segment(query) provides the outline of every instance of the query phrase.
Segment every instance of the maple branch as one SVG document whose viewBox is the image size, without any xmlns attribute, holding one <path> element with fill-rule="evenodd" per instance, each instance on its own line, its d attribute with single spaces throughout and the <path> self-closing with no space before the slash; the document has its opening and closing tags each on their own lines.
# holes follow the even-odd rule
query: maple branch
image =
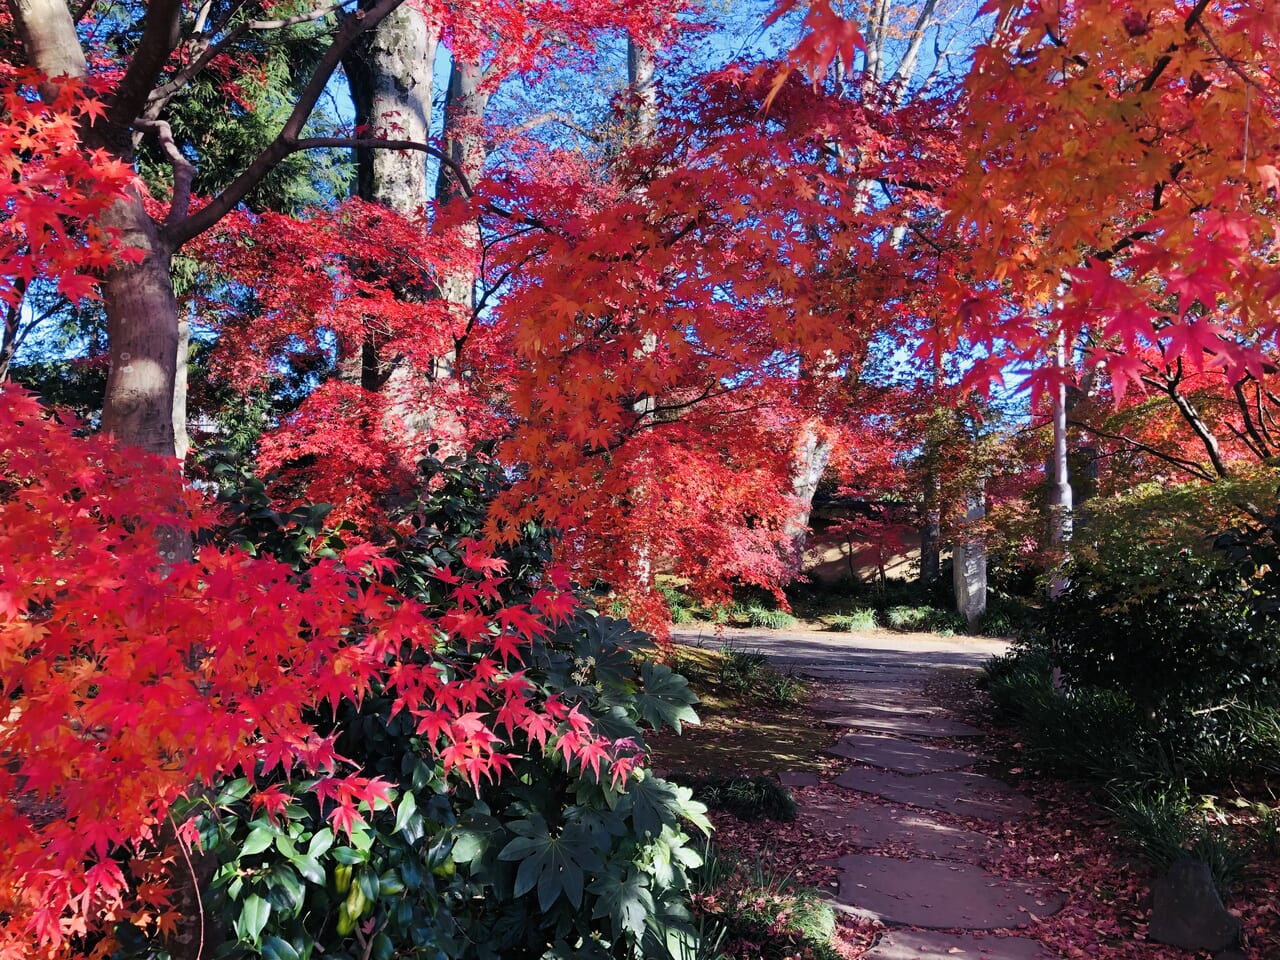
<svg viewBox="0 0 1280 960">
<path fill-rule="evenodd" d="M 508 129 L 511 134 L 518 134 L 526 132 L 548 123 L 556 123 L 580 135 L 585 139 L 598 144 L 604 142 L 605 138 L 600 134 L 577 123 L 570 118 L 558 113 L 550 112 L 546 112 L 536 115 L 521 123 Z"/>
<path fill-rule="evenodd" d="M 1249 438 L 1242 436 L 1240 431 L 1231 426 L 1236 435 L 1250 447 L 1259 458 L 1264 460 L 1271 456 L 1270 445 L 1261 433 L 1267 429 L 1261 418 L 1261 389 L 1251 374 L 1247 374 L 1233 383 L 1233 390 L 1242 414 L 1243 427 Z M 1244 391 L 1245 384 L 1254 381 L 1254 392 L 1259 414 L 1259 424 L 1255 424 L 1250 405 Z"/>
<path fill-rule="evenodd" d="M 8 303 L 4 323 L 4 338 L 0 348 L 0 383 L 7 382 L 10 364 L 19 344 L 19 329 L 22 313 L 22 306 L 25 299 L 27 283 L 24 278 L 18 277 L 13 285 L 18 295 L 16 302 Z"/>
<path fill-rule="evenodd" d="M 165 120 L 136 119 L 133 124 L 134 128 L 154 134 L 174 171 L 174 184 L 170 210 L 166 220 L 166 225 L 176 223 L 187 215 L 189 209 L 192 185 L 197 169 L 183 154 L 174 139 L 171 127 Z"/>
<path fill-rule="evenodd" d="M 1169 47 L 1166 52 L 1159 57 L 1153 65 L 1151 70 L 1139 86 L 1140 92 L 1149 92 L 1162 74 L 1172 61 L 1172 55 L 1177 49 L 1177 45 Z M 1200 21 L 1202 14 L 1213 0 L 1199 0 L 1190 12 L 1184 22 L 1184 32 L 1189 34 Z"/>
<path fill-rule="evenodd" d="M 189 846 L 186 840 L 180 836 L 176 825 L 170 813 L 168 819 L 186 863 L 187 868 L 192 880 L 191 889 L 195 896 L 199 924 L 196 954 L 197 960 L 203 956 L 206 939 L 205 913 L 203 901 L 200 889 L 200 878 L 191 859 Z"/>
<path fill-rule="evenodd" d="M 367 9 L 358 9 L 342 23 L 333 41 L 323 55 L 276 138 L 257 156 L 231 184 L 205 206 L 178 223 L 164 226 L 163 237 L 174 250 L 214 225 L 233 209 L 286 157 L 295 150 L 302 130 L 346 51 L 362 33 L 375 27 L 401 4 L 404 0 L 379 0 Z"/>
<path fill-rule="evenodd" d="M 1068 420 L 1068 425 L 1102 438 L 1125 443 L 1137 449 L 1150 454 L 1194 476 L 1207 481 L 1214 481 L 1216 477 L 1197 463 L 1162 451 L 1152 446 L 1123 435 L 1110 432 L 1090 425 L 1080 421 Z"/>
<path fill-rule="evenodd" d="M 1229 472 L 1225 462 L 1222 458 L 1218 440 L 1205 422 L 1191 400 L 1178 388 L 1184 377 L 1182 358 L 1180 355 L 1176 362 L 1175 372 L 1169 372 L 1160 380 L 1145 376 L 1140 377 L 1141 381 L 1167 395 L 1174 404 L 1183 420 L 1190 426 L 1202 444 L 1219 479 L 1228 476 Z"/>
<path fill-rule="evenodd" d="M 1203 22 L 1198 20 L 1196 24 L 1213 50 L 1217 53 L 1222 62 L 1247 86 L 1262 89 L 1261 85 L 1246 75 L 1238 63 L 1227 55 L 1220 47 L 1208 28 Z"/>
<path fill-rule="evenodd" d="M 444 151 L 421 141 L 350 137 L 311 137 L 293 141 L 289 147 L 289 152 L 323 148 L 361 148 L 403 150 L 410 150 L 424 153 L 435 158 L 455 175 L 464 194 L 468 198 L 474 197 L 476 190 L 467 177 L 462 165 L 453 159 Z"/>
</svg>

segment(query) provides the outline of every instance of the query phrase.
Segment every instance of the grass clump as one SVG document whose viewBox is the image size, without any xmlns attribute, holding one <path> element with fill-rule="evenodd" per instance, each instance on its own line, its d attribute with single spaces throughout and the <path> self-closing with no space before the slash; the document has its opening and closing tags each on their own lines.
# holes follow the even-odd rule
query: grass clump
<svg viewBox="0 0 1280 960">
<path fill-rule="evenodd" d="M 1210 822 L 1195 806 L 1189 794 L 1175 790 L 1160 790 L 1149 792 L 1131 792 L 1118 794 L 1109 807 L 1127 838 L 1137 846 L 1154 867 L 1163 871 L 1177 860 L 1186 857 L 1205 863 L 1209 868 L 1219 888 L 1224 891 L 1238 885 L 1251 861 L 1251 851 L 1248 844 L 1232 838 L 1219 823 Z"/>
<path fill-rule="evenodd" d="M 796 617 L 786 611 L 775 609 L 769 609 L 762 606 L 753 604 L 744 609 L 744 617 L 751 626 L 769 629 L 783 630 L 795 628 L 799 622 Z"/>
<path fill-rule="evenodd" d="M 874 609 L 859 608 L 847 614 L 835 614 L 827 618 L 827 624 L 831 630 L 839 632 L 860 632 L 874 630 L 878 625 Z"/>
</svg>

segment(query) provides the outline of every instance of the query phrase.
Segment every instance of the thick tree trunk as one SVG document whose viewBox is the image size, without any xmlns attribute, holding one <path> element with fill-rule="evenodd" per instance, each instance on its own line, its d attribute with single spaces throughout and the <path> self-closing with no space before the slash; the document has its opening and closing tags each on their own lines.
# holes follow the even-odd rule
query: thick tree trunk
<svg viewBox="0 0 1280 960">
<path fill-rule="evenodd" d="M 371 136 L 420 142 L 429 141 L 433 106 L 433 80 L 439 39 L 436 31 L 417 7 L 405 4 L 389 15 L 344 57 L 344 66 L 350 85 L 358 127 L 368 127 Z M 409 218 L 421 212 L 429 197 L 425 154 L 415 151 L 399 151 L 362 148 L 357 151 L 358 196 L 383 205 Z"/>
<path fill-rule="evenodd" d="M 924 498 L 922 506 L 922 522 L 920 530 L 920 562 L 919 583 L 924 587 L 930 587 L 941 578 L 941 492 L 936 472 L 931 467 L 926 475 L 924 483 Z"/>
<path fill-rule="evenodd" d="M 430 141 L 434 88 L 434 75 L 439 43 L 438 32 L 417 7 L 407 4 L 397 9 L 357 44 L 344 60 L 359 126 L 367 126 L 373 135 L 418 142 Z M 425 154 L 417 151 L 398 151 L 363 148 L 357 152 L 357 185 L 360 198 L 386 207 L 408 219 L 420 218 L 431 198 Z M 406 439 L 418 439 L 430 432 L 430 419 L 420 410 L 418 380 L 424 373 L 393 357 L 384 357 L 371 333 L 362 344 L 358 377 L 366 390 L 382 392 L 389 398 L 386 429 L 402 431 Z M 420 303 L 427 295 L 420 278 L 391 279 L 399 299 Z"/>
<path fill-rule="evenodd" d="M 784 531 L 789 541 L 790 560 L 796 573 L 801 571 L 807 546 L 810 520 L 814 498 L 831 456 L 832 448 L 830 441 L 824 438 L 813 423 L 805 423 L 800 429 L 792 466 L 792 494 L 796 504 Z"/>
<path fill-rule="evenodd" d="M 627 113 L 629 142 L 644 143 L 652 140 L 656 132 L 657 116 L 656 89 L 654 85 L 656 70 L 656 51 L 637 42 L 629 36 L 627 53 L 628 65 L 628 80 L 630 103 Z"/>
<path fill-rule="evenodd" d="M 986 613 L 988 584 L 987 579 L 987 556 L 985 543 L 978 537 L 966 536 L 963 528 L 956 539 L 953 555 L 953 582 L 957 612 L 964 616 L 970 631 L 974 630 Z M 984 491 L 980 487 L 968 499 L 966 518 L 966 525 L 985 518 Z"/>
<path fill-rule="evenodd" d="M 483 87 L 483 71 L 480 64 L 455 61 L 452 66 L 445 111 L 446 151 L 456 168 L 452 169 L 442 166 L 437 184 L 437 197 L 441 204 L 461 199 L 482 174 L 488 155 L 488 148 L 484 136 L 484 118 L 491 94 Z M 468 255 L 459 258 L 459 267 L 443 272 L 440 278 L 441 295 L 460 315 L 469 317 L 474 309 L 477 275 L 473 264 L 478 256 L 481 238 L 478 222 L 473 221 L 459 227 L 457 242 Z M 453 358 L 442 359 L 442 373 L 450 374 Z M 468 182 L 463 183 L 458 174 Z"/>
<path fill-rule="evenodd" d="M 656 132 L 656 91 L 654 87 L 656 64 L 655 51 L 636 42 L 634 38 L 629 36 L 627 54 L 629 104 L 627 112 L 627 126 L 626 141 L 630 144 L 643 144 L 652 140 Z M 640 594 L 652 589 L 654 581 L 653 558 L 653 543 L 645 536 L 635 546 L 634 577 Z M 656 409 L 657 398 L 649 394 L 631 404 L 639 425 L 651 420 Z M 644 333 L 637 358 L 652 354 L 657 348 L 657 334 L 650 329 Z M 642 504 L 648 497 L 645 480 L 641 478 L 631 491 L 631 500 Z M 650 464 L 642 463 L 642 473 L 651 470 Z"/>
<path fill-rule="evenodd" d="M 110 366 L 102 419 L 103 429 L 125 445 L 138 446 L 150 452 L 170 457 L 179 456 L 175 438 L 175 420 L 180 414 L 185 421 L 185 397 L 176 403 L 178 357 L 181 339 L 178 309 L 170 275 L 171 252 L 161 239 L 155 222 L 145 213 L 140 196 L 134 195 L 116 204 L 102 219 L 105 225 L 119 231 L 122 246 L 140 253 L 141 262 L 121 264 L 110 271 L 102 288 L 107 316 Z"/>
<path fill-rule="evenodd" d="M 61 77 L 81 78 L 87 75 L 87 62 L 79 42 L 68 5 L 62 0 L 12 0 L 11 11 L 28 63 L 54 79 Z M 41 95 L 47 102 L 56 96 L 57 86 L 54 82 L 41 86 Z"/>
</svg>

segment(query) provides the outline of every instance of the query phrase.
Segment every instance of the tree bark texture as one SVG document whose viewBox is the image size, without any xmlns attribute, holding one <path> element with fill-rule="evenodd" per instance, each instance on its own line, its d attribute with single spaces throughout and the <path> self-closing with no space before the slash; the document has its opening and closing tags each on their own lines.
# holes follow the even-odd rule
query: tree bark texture
<svg viewBox="0 0 1280 960">
<path fill-rule="evenodd" d="M 429 141 L 433 108 L 433 79 L 439 39 L 437 31 L 415 6 L 406 4 L 387 16 L 374 31 L 367 32 L 343 60 L 354 102 L 356 126 L 367 128 L 370 136 L 421 142 Z M 425 153 L 361 148 L 357 150 L 358 193 L 361 198 L 383 205 L 406 217 L 415 217 L 429 198 Z"/>
</svg>

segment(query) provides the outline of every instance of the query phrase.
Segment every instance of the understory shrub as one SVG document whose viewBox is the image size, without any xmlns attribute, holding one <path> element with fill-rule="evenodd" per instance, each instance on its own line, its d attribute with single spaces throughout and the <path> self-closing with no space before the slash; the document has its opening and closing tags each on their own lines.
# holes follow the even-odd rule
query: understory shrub
<svg viewBox="0 0 1280 960">
<path fill-rule="evenodd" d="M 1133 701 L 1114 691 L 1085 686 L 1066 688 L 1055 685 L 1050 654 L 1044 647 L 1022 646 L 987 665 L 983 680 L 999 712 L 1018 727 L 1026 762 L 1048 773 L 1092 782 L 1104 786 L 1107 805 L 1123 832 L 1159 870 L 1183 856 L 1207 863 L 1220 887 L 1226 889 L 1241 881 L 1254 848 L 1266 851 L 1280 845 L 1280 820 L 1266 808 L 1260 813 L 1252 844 L 1239 840 L 1195 805 L 1196 789 L 1280 771 L 1280 710 L 1235 702 L 1207 711 L 1187 711 L 1161 725 L 1153 725 Z"/>
<path fill-rule="evenodd" d="M 597 733 L 644 753 L 646 732 L 696 722 L 695 698 L 682 677 L 654 659 L 650 637 L 600 613 L 585 604 L 526 644 L 507 682 L 520 683 L 558 724 L 541 733 L 504 725 L 502 716 L 483 716 L 483 701 L 471 716 L 503 734 L 509 769 L 493 780 L 444 772 L 433 734 L 378 688 L 314 720 L 318 731 L 333 738 L 336 753 L 390 786 L 389 801 L 357 796 L 360 821 L 331 826 L 331 801 L 315 780 L 292 782 L 276 769 L 251 786 L 245 778 L 218 784 L 192 801 L 189 810 L 211 878 L 204 893 L 209 914 L 226 936 L 208 950 L 213 959 L 257 955 L 277 960 L 301 960 L 320 955 L 347 960 L 499 960 L 670 958 L 684 960 L 698 952 L 698 929 L 689 910 L 691 872 L 702 863 L 688 831 L 710 832 L 704 808 L 687 789 L 644 770 L 615 767 L 609 755 L 584 755 L 567 768 L 559 746 L 567 738 Z M 497 468 L 473 461 L 428 462 L 420 501 L 405 508 L 410 516 L 390 573 L 401 593 L 430 604 L 445 584 L 468 580 L 462 555 L 480 529 L 491 494 L 503 480 Z M 283 517 L 258 509 L 244 511 L 234 534 L 297 559 L 318 518 L 307 511 Z M 510 602 L 538 589 L 550 553 L 545 535 L 532 531 L 503 554 L 508 573 L 494 602 Z M 440 671 L 468 670 L 496 641 L 486 635 L 437 652 Z M 166 957 L 129 924 L 121 924 L 119 957 Z"/>
<path fill-rule="evenodd" d="M 1149 726 L 1171 722 L 1180 714 L 1233 701 L 1280 705 L 1280 620 L 1271 564 L 1278 560 L 1274 526 L 1260 525 L 1249 515 L 1251 503 L 1274 501 L 1275 471 L 1209 485 L 1144 486 L 1123 497 L 1094 507 L 1088 528 L 1089 540 L 1074 542 L 1068 589 L 1044 610 L 1044 632 L 1055 648 L 1054 660 L 1072 684 L 1111 689 L 1133 701 Z"/>
<path fill-rule="evenodd" d="M 791 793 L 771 776 L 716 776 L 687 778 L 677 775 L 673 778 L 690 788 L 694 799 L 712 809 L 723 810 L 744 821 L 767 819 L 784 822 L 795 821 L 798 808 Z"/>
</svg>

